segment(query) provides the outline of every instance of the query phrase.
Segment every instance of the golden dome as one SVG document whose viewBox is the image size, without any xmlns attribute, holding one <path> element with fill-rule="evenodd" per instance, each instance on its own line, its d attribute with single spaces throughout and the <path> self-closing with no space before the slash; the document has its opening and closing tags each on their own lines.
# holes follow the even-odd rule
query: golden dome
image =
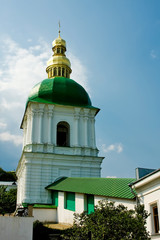
<svg viewBox="0 0 160 240">
<path fill-rule="evenodd" d="M 60 46 L 61 45 L 65 47 L 66 49 L 66 41 L 65 40 L 61 38 L 60 33 L 59 34 L 58 38 L 55 39 L 52 43 L 53 48 L 56 46 Z"/>
<path fill-rule="evenodd" d="M 47 65 L 46 71 L 48 74 L 48 78 L 59 77 L 63 77 L 70 78 L 70 75 L 72 71 L 71 68 L 71 64 L 69 60 L 66 56 L 65 54 L 66 50 L 66 41 L 62 39 L 60 35 L 60 31 L 59 30 L 59 35 L 52 43 L 52 47 L 53 53 L 52 57 L 48 60 Z"/>
</svg>

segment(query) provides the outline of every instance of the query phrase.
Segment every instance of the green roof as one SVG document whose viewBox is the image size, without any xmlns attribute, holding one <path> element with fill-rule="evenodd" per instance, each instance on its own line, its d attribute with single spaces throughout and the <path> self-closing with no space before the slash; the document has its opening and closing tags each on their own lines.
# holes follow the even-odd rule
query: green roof
<svg viewBox="0 0 160 240">
<path fill-rule="evenodd" d="M 57 208 L 57 207 L 53 205 L 41 204 L 35 204 L 34 203 L 33 208 L 47 208 L 52 209 L 50 208 L 55 209 Z"/>
<path fill-rule="evenodd" d="M 50 185 L 45 188 L 49 190 L 54 190 L 80 193 L 97 195 L 116 198 L 132 199 L 135 197 L 131 192 L 130 188 L 128 184 L 135 181 L 135 179 L 131 178 L 69 178 L 65 177 L 56 181 Z"/>
<path fill-rule="evenodd" d="M 73 80 L 68 78 L 60 77 L 53 77 L 55 78 L 46 79 L 39 83 L 34 86 L 29 95 L 27 102 L 36 102 L 54 104 L 66 105 L 84 107 L 90 108 L 94 108 L 92 105 L 91 101 L 88 94 L 82 86 Z"/>
</svg>

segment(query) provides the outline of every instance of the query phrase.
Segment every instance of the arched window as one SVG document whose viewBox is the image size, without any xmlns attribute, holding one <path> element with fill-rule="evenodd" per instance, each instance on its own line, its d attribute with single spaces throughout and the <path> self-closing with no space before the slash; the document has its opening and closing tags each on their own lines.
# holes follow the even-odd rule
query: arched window
<svg viewBox="0 0 160 240">
<path fill-rule="evenodd" d="M 54 68 L 54 76 L 57 76 L 57 68 Z"/>
<path fill-rule="evenodd" d="M 64 78 L 64 68 L 62 68 L 62 75 Z"/>
<path fill-rule="evenodd" d="M 59 122 L 57 125 L 57 146 L 61 146 L 66 147 L 70 145 L 69 140 L 70 142 L 69 136 L 70 138 L 69 134 L 70 130 L 69 124 L 66 122 Z"/>
<path fill-rule="evenodd" d="M 61 76 L 61 69 L 62 68 L 58 67 L 58 76 Z"/>
</svg>

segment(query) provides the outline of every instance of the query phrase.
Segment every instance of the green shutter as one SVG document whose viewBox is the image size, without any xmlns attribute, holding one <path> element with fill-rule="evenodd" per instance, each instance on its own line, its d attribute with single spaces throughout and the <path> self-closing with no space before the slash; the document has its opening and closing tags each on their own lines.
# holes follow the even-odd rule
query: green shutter
<svg viewBox="0 0 160 240">
<path fill-rule="evenodd" d="M 52 204 L 56 206 L 58 206 L 58 191 L 53 191 L 52 200 Z"/>
<path fill-rule="evenodd" d="M 66 192 L 66 195 L 64 207 L 69 210 L 74 211 L 75 211 L 75 193 L 70 192 Z"/>
<path fill-rule="evenodd" d="M 89 215 L 91 213 L 94 212 L 94 195 L 87 195 L 87 211 Z"/>
</svg>

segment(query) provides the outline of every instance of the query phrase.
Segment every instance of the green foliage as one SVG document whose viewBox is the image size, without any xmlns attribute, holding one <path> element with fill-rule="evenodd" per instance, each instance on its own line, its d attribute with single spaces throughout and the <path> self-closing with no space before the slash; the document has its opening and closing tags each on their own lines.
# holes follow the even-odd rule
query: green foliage
<svg viewBox="0 0 160 240">
<path fill-rule="evenodd" d="M 17 190 L 15 189 L 11 189 L 8 191 L 6 191 L 7 187 L 3 186 L 0 186 L 0 214 L 4 215 L 6 213 L 13 213 L 15 211 L 16 207 L 16 202 Z"/>
<path fill-rule="evenodd" d="M 105 201 L 100 201 L 98 206 L 95 207 L 95 212 L 88 215 L 83 212 L 82 214 L 75 214 L 74 223 L 72 228 L 66 231 L 65 235 L 63 235 L 63 239 L 78 240 L 82 239 L 89 240 L 89 239 L 96 240 L 131 240 L 129 239 L 136 240 L 145 240 L 150 239 L 147 231 L 145 226 L 147 217 L 148 217 L 148 213 L 144 210 L 144 206 L 140 205 L 133 210 L 128 210 L 125 206 L 121 204 L 116 207 L 114 203 Z"/>
<path fill-rule="evenodd" d="M 14 171 L 7 171 L 9 172 L 4 171 L 1 167 L 0 169 L 0 181 L 16 181 L 17 179 L 16 175 Z"/>
</svg>

